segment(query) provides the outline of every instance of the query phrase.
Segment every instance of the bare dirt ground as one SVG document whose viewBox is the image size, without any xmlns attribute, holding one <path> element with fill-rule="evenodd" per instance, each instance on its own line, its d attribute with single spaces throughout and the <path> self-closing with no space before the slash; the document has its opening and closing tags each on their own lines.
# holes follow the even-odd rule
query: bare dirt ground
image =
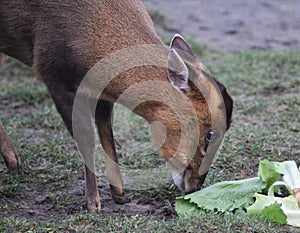
<svg viewBox="0 0 300 233">
<path fill-rule="evenodd" d="M 176 0 L 142 0 L 148 9 L 157 10 L 165 17 L 166 22 L 161 24 L 156 25 L 158 34 L 171 36 L 177 32 L 184 36 L 193 38 L 196 42 L 203 43 L 219 51 L 226 52 L 244 51 L 250 49 L 273 49 L 277 50 L 292 49 L 300 49 L 300 0 L 264 0 L 260 1 L 256 0 L 249 1 L 243 0 L 212 0 L 208 1 L 200 0 L 186 0 L 182 1 Z"/>
</svg>

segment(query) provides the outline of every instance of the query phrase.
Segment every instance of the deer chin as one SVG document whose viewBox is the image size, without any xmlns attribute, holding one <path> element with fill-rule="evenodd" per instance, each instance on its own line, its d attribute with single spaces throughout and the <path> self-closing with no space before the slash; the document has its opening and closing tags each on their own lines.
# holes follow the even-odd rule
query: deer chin
<svg viewBox="0 0 300 233">
<path fill-rule="evenodd" d="M 187 168 L 185 168 L 182 172 L 174 171 L 172 173 L 172 177 L 175 184 L 178 187 L 182 190 L 183 190 L 186 195 L 194 192 L 200 190 L 201 187 L 205 179 L 208 172 L 196 178 L 188 178 L 189 176 L 189 172 Z"/>
<path fill-rule="evenodd" d="M 184 170 L 180 172 L 176 171 L 172 171 L 172 177 L 174 182 L 176 186 L 180 188 L 180 189 L 184 191 L 185 189 L 185 181 L 184 176 L 185 178 L 186 169 L 184 169 Z"/>
</svg>

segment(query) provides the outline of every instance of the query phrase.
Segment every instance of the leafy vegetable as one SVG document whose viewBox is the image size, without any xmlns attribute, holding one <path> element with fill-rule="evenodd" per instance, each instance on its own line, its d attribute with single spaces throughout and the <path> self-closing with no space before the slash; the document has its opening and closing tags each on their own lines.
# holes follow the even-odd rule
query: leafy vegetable
<svg viewBox="0 0 300 233">
<path fill-rule="evenodd" d="M 274 162 L 274 164 L 275 170 L 282 175 L 283 175 L 283 178 L 282 179 L 288 189 L 292 194 L 293 191 L 295 195 L 297 189 L 298 190 L 300 187 L 300 172 L 297 167 L 296 163 L 293 161 L 287 161 L 282 163 Z M 298 198 L 298 202 L 300 203 L 300 201 Z"/>
<path fill-rule="evenodd" d="M 256 215 L 260 215 L 271 221 L 280 223 L 281 224 L 285 224 L 286 222 L 286 216 L 281 209 L 281 205 L 274 199 L 264 195 L 260 194 L 256 193 L 258 194 L 255 194 L 256 201 L 253 205 L 248 208 L 247 209 L 247 215 L 250 216 Z"/>
<path fill-rule="evenodd" d="M 175 205 L 175 209 L 178 214 L 180 214 L 180 216 L 197 216 L 201 211 L 196 204 L 192 203 L 188 201 L 183 198 L 180 198 L 176 200 Z"/>
<path fill-rule="evenodd" d="M 258 177 L 236 181 L 226 181 L 215 184 L 199 191 L 177 199 L 175 205 L 175 209 L 178 214 L 182 216 L 198 215 L 203 211 L 216 211 L 220 213 L 232 212 L 239 213 L 246 208 L 248 216 L 259 215 L 271 221 L 283 224 L 287 224 L 300 227 L 300 173 L 294 161 L 278 162 L 272 162 L 265 160 L 260 162 L 258 174 Z M 284 197 L 278 197 L 283 194 L 280 192 L 282 185 L 289 193 Z"/>
<path fill-rule="evenodd" d="M 276 201 L 275 203 L 271 205 L 266 207 L 261 211 L 261 215 L 265 218 L 273 222 L 276 222 L 281 224 L 285 224 L 287 218 L 283 211 L 281 210 L 280 206 Z"/>
<path fill-rule="evenodd" d="M 188 195 L 184 197 L 180 198 L 176 200 L 175 208 L 177 212 L 181 215 L 187 215 L 186 211 L 182 211 L 183 208 L 182 205 L 190 206 L 190 204 L 194 204 L 198 208 L 206 210 L 215 210 L 223 213 L 228 211 L 232 211 L 245 208 L 253 203 L 253 197 L 255 193 L 262 190 L 266 185 L 257 177 L 255 178 L 248 179 L 237 181 L 227 181 L 218 183 L 208 187 L 202 190 Z"/>
<path fill-rule="evenodd" d="M 255 194 L 256 202 L 251 206 L 247 210 L 247 215 L 251 216 L 254 215 L 260 215 L 264 217 L 269 220 L 283 224 L 286 223 L 295 226 L 300 227 L 300 210 L 297 199 L 293 195 L 283 198 L 276 197 L 272 196 L 267 196 L 260 194 Z M 275 205 L 280 206 L 280 208 L 274 207 Z"/>
<path fill-rule="evenodd" d="M 273 183 L 280 180 L 282 175 L 275 170 L 274 162 L 271 162 L 267 160 L 264 160 L 259 163 L 258 177 L 259 176 L 264 183 L 265 181 L 266 186 L 264 191 L 268 191 L 268 190 Z"/>
</svg>

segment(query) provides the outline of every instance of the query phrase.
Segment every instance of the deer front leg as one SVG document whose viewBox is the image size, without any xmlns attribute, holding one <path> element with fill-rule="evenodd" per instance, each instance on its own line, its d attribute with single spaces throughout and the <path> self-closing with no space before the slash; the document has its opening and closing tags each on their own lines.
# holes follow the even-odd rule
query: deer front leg
<svg viewBox="0 0 300 233">
<path fill-rule="evenodd" d="M 95 157 L 94 153 L 95 145 L 95 135 L 92 120 L 91 118 L 83 120 L 78 129 L 76 125 L 72 128 L 76 131 L 83 136 L 78 137 L 74 136 L 77 143 L 78 148 L 82 157 L 84 161 L 85 167 L 85 190 L 86 202 L 88 210 L 93 213 L 96 212 L 101 212 L 101 205 L 100 198 L 98 190 L 97 182 L 97 178 L 95 174 Z"/>
<path fill-rule="evenodd" d="M 94 171 L 90 169 L 86 164 L 85 167 L 85 183 L 86 181 L 85 192 L 87 209 L 92 213 L 96 212 L 99 213 L 101 212 L 101 203 L 99 194 L 97 186 L 97 179 Z"/>
<path fill-rule="evenodd" d="M 95 120 L 97 127 L 100 139 L 101 144 L 105 153 L 105 165 L 108 179 L 110 184 L 111 192 L 114 202 L 118 204 L 124 204 L 128 201 L 124 194 L 123 183 L 118 163 L 118 159 L 116 154 L 115 145 L 112 129 L 112 117 L 113 103 L 105 101 L 99 101 L 96 109 Z"/>
<path fill-rule="evenodd" d="M 2 155 L 4 159 L 6 164 L 10 171 L 18 173 L 20 171 L 21 165 L 21 161 L 19 157 L 15 151 L 13 146 L 12 143 L 12 142 L 4 128 L 1 122 L 0 123 L 0 152 Z"/>
<path fill-rule="evenodd" d="M 95 159 L 94 155 L 95 143 L 95 139 L 94 124 L 92 118 L 88 115 L 82 114 L 90 111 L 89 110 L 88 105 L 84 104 L 76 107 L 75 111 L 73 111 L 74 105 L 75 93 L 67 92 L 68 88 L 63 88 L 63 85 L 52 86 L 50 84 L 48 87 L 55 104 L 58 111 L 61 115 L 69 131 L 75 140 L 83 160 L 85 164 L 85 192 L 87 208 L 90 212 L 100 212 L 101 208 L 100 197 L 97 186 L 97 179 L 95 173 Z M 72 122 L 75 118 L 77 120 L 73 125 Z"/>
</svg>

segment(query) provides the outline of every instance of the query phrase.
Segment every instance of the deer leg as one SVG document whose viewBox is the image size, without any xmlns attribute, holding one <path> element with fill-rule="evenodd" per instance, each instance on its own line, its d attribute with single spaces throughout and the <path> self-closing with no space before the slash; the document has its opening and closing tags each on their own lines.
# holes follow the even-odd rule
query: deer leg
<svg viewBox="0 0 300 233">
<path fill-rule="evenodd" d="M 116 154 L 115 145 L 112 128 L 112 119 L 113 103 L 105 101 L 99 101 L 96 108 L 95 120 L 97 127 L 100 139 L 101 144 L 105 153 L 105 164 L 107 175 L 110 185 L 112 196 L 116 204 L 124 204 L 128 201 L 124 194 L 123 183 L 121 176 L 120 169 L 118 163 L 118 159 Z"/>
<path fill-rule="evenodd" d="M 12 143 L 12 142 L 4 128 L 1 122 L 0 123 L 0 152 L 2 155 L 4 159 L 6 164 L 10 171 L 18 173 L 21 167 L 21 161 L 19 157 L 15 151 L 13 146 Z"/>
<path fill-rule="evenodd" d="M 101 212 L 101 207 L 100 196 L 98 191 L 97 180 L 95 173 L 95 160 L 94 156 L 95 140 L 94 125 L 93 121 L 91 117 L 87 117 L 83 113 L 89 112 L 88 106 L 84 104 L 78 107 L 74 113 L 73 106 L 75 97 L 75 93 L 66 91 L 69 89 L 58 86 L 53 87 L 49 86 L 49 91 L 55 103 L 56 107 L 58 111 L 61 115 L 70 133 L 74 137 L 81 155 L 84 161 L 85 165 L 85 192 L 87 208 L 90 212 Z M 75 124 L 72 125 L 72 121 L 74 117 L 78 119 Z M 72 116 L 72 114 L 76 114 L 76 116 Z"/>
</svg>

